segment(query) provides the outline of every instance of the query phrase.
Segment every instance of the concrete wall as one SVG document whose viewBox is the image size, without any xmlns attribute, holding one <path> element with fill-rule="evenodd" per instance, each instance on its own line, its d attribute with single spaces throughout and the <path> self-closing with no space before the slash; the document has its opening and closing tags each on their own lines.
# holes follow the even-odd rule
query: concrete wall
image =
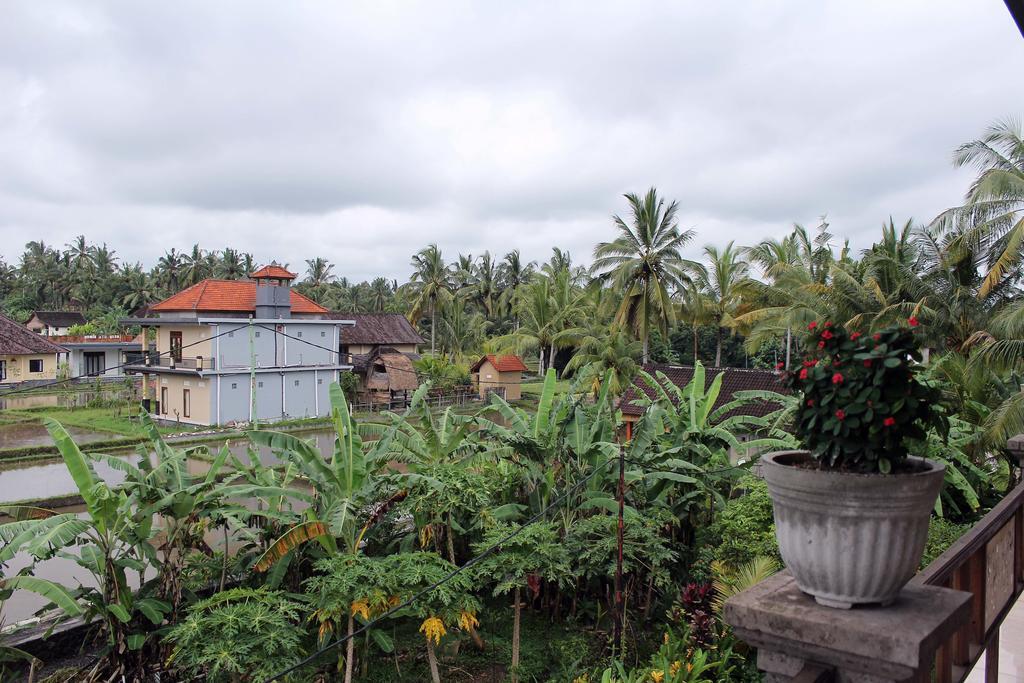
<svg viewBox="0 0 1024 683">
<path fill-rule="evenodd" d="M 182 335 L 182 356 L 191 358 L 201 356 L 208 359 L 213 356 L 209 339 L 211 335 L 210 327 L 206 325 L 180 325 L 160 325 L 157 329 L 156 343 L 157 347 L 157 352 L 165 356 L 169 356 L 170 346 L 170 335 L 172 331 L 180 331 Z"/>
<path fill-rule="evenodd" d="M 475 377 L 478 383 L 478 389 L 480 397 L 486 397 L 487 391 L 501 387 L 505 389 L 505 400 L 519 400 L 521 396 L 521 390 L 522 372 L 498 372 L 490 361 L 484 361 Z"/>
<path fill-rule="evenodd" d="M 211 424 L 211 398 L 213 394 L 210 378 L 201 379 L 194 376 L 167 373 L 155 376 L 155 399 L 160 402 L 158 418 L 165 420 L 176 421 L 188 424 L 203 425 Z M 184 414 L 184 389 L 189 389 L 190 401 L 189 417 Z M 164 398 L 166 388 L 166 403 Z"/>
<path fill-rule="evenodd" d="M 330 415 L 329 385 L 337 380 L 338 370 L 302 370 L 285 372 L 256 372 L 256 408 L 258 420 L 269 421 Z M 211 421 L 217 422 L 217 397 L 219 396 L 219 420 L 220 424 L 250 421 L 251 375 L 239 373 L 210 379 L 216 384 L 219 378 L 219 389 L 214 388 Z"/>
<path fill-rule="evenodd" d="M 26 354 L 24 355 L 0 355 L 0 360 L 5 361 L 6 369 L 6 378 L 1 382 L 5 384 L 27 381 L 52 380 L 57 379 L 58 359 L 58 354 Z M 43 360 L 42 372 L 29 372 L 30 360 Z"/>
<path fill-rule="evenodd" d="M 105 355 L 105 366 L 106 370 L 101 377 L 124 377 L 123 369 L 116 367 L 121 365 L 121 349 L 115 348 L 100 348 L 94 349 L 70 348 L 69 353 L 70 375 L 75 376 L 84 375 L 86 371 L 85 356 L 86 352 L 94 353 L 102 351 Z M 139 352 L 139 347 L 133 347 L 134 352 Z"/>
<path fill-rule="evenodd" d="M 337 354 L 332 351 L 337 348 L 337 326 L 332 324 L 311 324 L 289 325 L 283 321 L 278 324 L 282 333 L 295 338 L 290 338 L 261 327 L 255 327 L 253 331 L 252 349 L 256 357 L 256 368 L 305 365 L 328 365 L 337 363 Z M 248 324 L 242 323 L 237 325 L 224 323 L 211 326 L 213 335 L 227 332 L 212 340 L 212 353 L 217 358 L 217 368 L 250 367 L 250 344 Z"/>
</svg>

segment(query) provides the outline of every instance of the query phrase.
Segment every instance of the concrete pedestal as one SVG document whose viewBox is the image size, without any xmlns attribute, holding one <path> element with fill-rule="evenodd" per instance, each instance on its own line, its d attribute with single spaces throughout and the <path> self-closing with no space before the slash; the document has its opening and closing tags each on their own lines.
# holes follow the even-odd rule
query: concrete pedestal
<svg viewBox="0 0 1024 683">
<path fill-rule="evenodd" d="M 782 572 L 728 600 L 725 609 L 725 619 L 741 640 L 758 649 L 758 668 L 764 672 L 764 681 L 771 683 L 790 681 L 809 664 L 834 669 L 834 680 L 844 683 L 874 683 L 928 680 L 935 651 L 969 616 L 970 593 L 937 587 L 912 585 L 905 587 L 893 604 L 886 607 L 857 607 L 848 611 L 823 607 L 801 591 L 788 572 Z"/>
</svg>

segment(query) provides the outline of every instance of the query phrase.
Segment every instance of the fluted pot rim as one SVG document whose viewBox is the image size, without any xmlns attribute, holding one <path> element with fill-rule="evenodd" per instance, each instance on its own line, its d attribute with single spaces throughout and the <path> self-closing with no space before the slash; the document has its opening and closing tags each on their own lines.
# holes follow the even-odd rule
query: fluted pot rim
<svg viewBox="0 0 1024 683">
<path fill-rule="evenodd" d="M 867 480 L 876 481 L 880 478 L 905 481 L 916 479 L 929 479 L 935 476 L 936 472 L 944 472 L 946 468 L 944 463 L 917 456 L 907 456 L 907 462 L 919 463 L 928 467 L 912 472 L 896 472 L 885 474 L 878 472 L 854 472 L 825 468 L 802 468 L 779 460 L 788 456 L 805 456 L 813 460 L 814 456 L 810 451 L 802 449 L 792 449 L 771 452 L 761 456 L 760 460 L 764 469 L 785 469 L 792 477 L 798 472 L 805 473 L 812 478 L 828 477 L 847 482 L 852 482 L 858 480 Z"/>
</svg>

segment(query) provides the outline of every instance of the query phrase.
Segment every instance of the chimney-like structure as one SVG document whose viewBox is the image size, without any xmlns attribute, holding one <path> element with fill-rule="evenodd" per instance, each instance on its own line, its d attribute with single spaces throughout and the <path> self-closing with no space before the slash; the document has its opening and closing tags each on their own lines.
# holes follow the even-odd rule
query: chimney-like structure
<svg viewBox="0 0 1024 683">
<path fill-rule="evenodd" d="M 286 319 L 291 317 L 290 285 L 297 275 L 276 264 L 269 264 L 250 274 L 250 276 L 256 283 L 255 318 L 260 319 Z"/>
</svg>

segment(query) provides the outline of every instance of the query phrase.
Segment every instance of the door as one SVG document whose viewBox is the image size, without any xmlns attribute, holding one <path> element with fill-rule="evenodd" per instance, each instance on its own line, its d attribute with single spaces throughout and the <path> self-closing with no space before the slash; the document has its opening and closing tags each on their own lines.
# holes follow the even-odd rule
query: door
<svg viewBox="0 0 1024 683">
<path fill-rule="evenodd" d="M 190 417 L 190 390 L 186 388 L 183 391 L 183 417 L 188 418 Z"/>
<path fill-rule="evenodd" d="M 106 356 L 105 352 L 84 352 L 84 369 L 86 374 L 91 376 L 102 375 L 105 371 L 105 360 Z"/>
<path fill-rule="evenodd" d="M 170 331 L 170 354 L 177 364 L 182 361 L 182 331 Z"/>
<path fill-rule="evenodd" d="M 0 359 L 0 381 L 6 381 L 6 361 Z"/>
<path fill-rule="evenodd" d="M 168 387 L 161 387 L 160 412 L 163 415 L 167 415 L 168 391 Z"/>
</svg>

